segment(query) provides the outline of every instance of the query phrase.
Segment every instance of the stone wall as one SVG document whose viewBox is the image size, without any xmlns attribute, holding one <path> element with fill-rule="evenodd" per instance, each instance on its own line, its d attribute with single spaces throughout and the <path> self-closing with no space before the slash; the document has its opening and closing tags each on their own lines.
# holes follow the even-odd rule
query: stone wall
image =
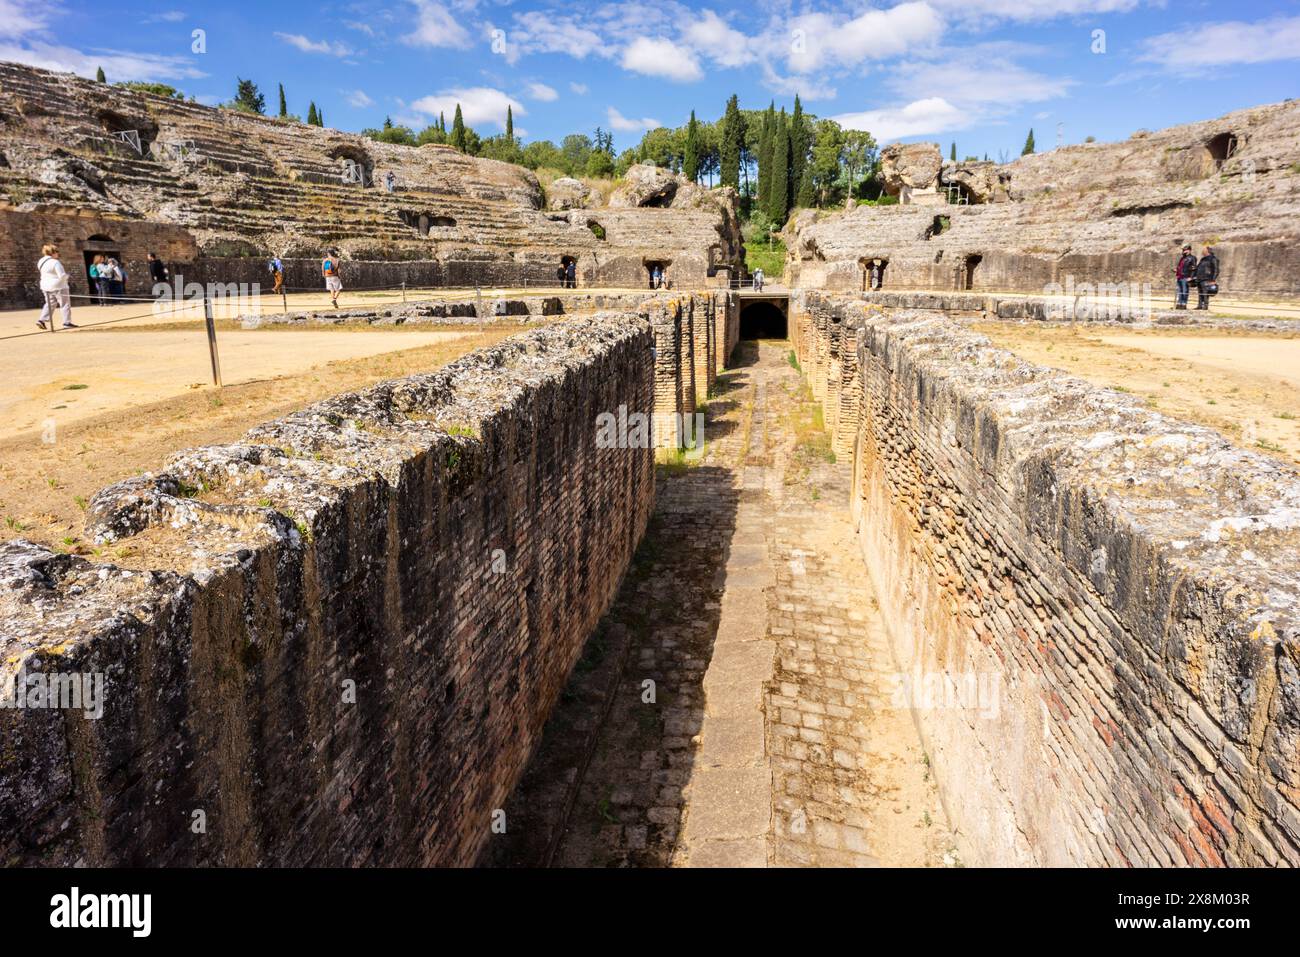
<svg viewBox="0 0 1300 957">
<path fill-rule="evenodd" d="M 861 206 L 845 212 L 799 211 L 787 227 L 786 282 L 793 287 L 847 290 L 866 290 L 866 266 L 876 259 L 886 262 L 882 286 L 886 291 L 907 289 L 1042 292 L 1051 284 L 1149 284 L 1155 296 L 1172 295 L 1174 269 L 1182 243 L 1214 246 L 1221 264 L 1220 288 L 1233 298 L 1263 299 L 1300 296 L 1300 101 L 1290 100 L 1154 132 L 1141 131 L 1122 142 L 1077 144 L 1030 155 L 982 170 L 991 188 L 976 190 L 977 198 L 1002 200 L 971 205 L 949 204 L 944 193 L 927 197 L 938 205 Z M 912 144 L 896 150 L 884 176 L 891 192 L 900 193 L 935 177 L 939 158 L 933 144 Z M 1216 158 L 1211 152 L 1230 137 L 1229 155 Z M 956 166 L 944 166 L 944 177 L 957 183 Z M 918 163 L 908 156 L 929 151 L 929 159 Z"/>
<path fill-rule="evenodd" d="M 896 694 L 908 691 L 965 860 L 989 865 L 1300 865 L 1300 477 L 1291 469 L 1232 445 L 1211 430 L 1170 420 L 1129 398 L 1023 361 L 935 313 L 901 312 L 888 317 L 866 304 L 805 292 L 791 303 L 796 352 L 835 433 L 835 448 L 853 457 L 853 510 L 865 561 L 887 618 L 901 679 Z"/>
<path fill-rule="evenodd" d="M 636 314 L 602 314 L 547 326 L 467 356 L 438 372 L 389 382 L 331 399 L 251 431 L 240 443 L 179 453 L 159 472 L 103 489 L 90 503 L 87 528 L 106 549 L 94 562 L 15 541 L 0 547 L 1 676 L 10 683 L 17 671 L 103 674 L 105 706 L 101 721 L 68 711 L 0 709 L 0 857 L 2 864 L 178 865 L 464 865 L 476 859 L 584 642 L 611 598 L 648 521 L 654 494 L 653 450 L 596 446 L 596 416 L 605 411 L 651 412 L 656 401 L 652 326 Z M 661 308 L 654 328 L 689 329 L 690 300 Z"/>
<path fill-rule="evenodd" d="M 581 286 L 647 287 L 650 263 L 661 263 L 675 288 L 724 287 L 742 268 L 744 255 L 735 190 L 701 188 L 669 173 L 672 195 L 628 200 L 624 207 L 547 211 L 536 174 L 520 166 L 466 155 L 442 144 L 411 147 L 377 142 L 354 134 L 137 92 L 18 64 L 0 63 L 0 207 L 24 228 L 0 235 L 0 259 L 35 264 L 34 233 L 73 234 L 82 216 L 115 221 L 114 239 L 145 224 L 169 226 L 189 244 L 165 257 L 175 270 L 198 282 L 266 282 L 265 261 L 273 253 L 289 261 L 289 286 L 320 288 L 319 257 L 330 246 L 340 249 L 347 282 L 355 288 L 412 282 L 445 286 L 551 284 L 563 259 L 575 259 Z M 34 304 L 25 273 L 17 282 L 0 282 L 0 304 Z"/>
</svg>

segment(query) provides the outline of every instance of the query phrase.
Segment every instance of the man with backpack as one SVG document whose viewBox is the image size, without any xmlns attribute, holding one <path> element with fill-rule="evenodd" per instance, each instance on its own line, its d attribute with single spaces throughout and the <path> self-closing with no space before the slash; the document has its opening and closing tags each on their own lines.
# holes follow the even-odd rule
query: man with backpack
<svg viewBox="0 0 1300 957">
<path fill-rule="evenodd" d="M 272 294 L 279 294 L 283 287 L 283 264 L 281 260 L 278 256 L 274 256 L 268 264 L 268 268 L 272 275 L 273 279 L 273 287 Z"/>
<path fill-rule="evenodd" d="M 42 329 L 47 329 L 53 320 L 53 314 L 56 309 L 62 312 L 62 327 L 66 329 L 78 328 L 71 322 L 70 285 L 68 273 L 60 261 L 58 247 L 52 244 L 42 246 L 42 257 L 37 263 L 40 276 L 40 286 L 44 299 L 44 304 L 37 324 Z"/>
<path fill-rule="evenodd" d="M 332 306 L 338 309 L 338 299 L 343 287 L 339 267 L 337 250 L 329 250 L 322 263 L 322 271 L 327 289 L 330 293 Z"/>
<path fill-rule="evenodd" d="M 1203 250 L 1203 255 L 1197 264 L 1195 274 L 1198 291 L 1198 310 L 1209 310 L 1210 298 L 1218 293 L 1217 279 L 1219 274 L 1219 263 L 1211 247 L 1205 246 Z"/>
<path fill-rule="evenodd" d="M 1175 309 L 1186 310 L 1187 306 L 1191 281 L 1195 277 L 1197 266 L 1197 258 L 1193 255 L 1191 244 L 1185 244 L 1182 249 L 1182 253 L 1176 265 L 1176 284 L 1177 296 Z"/>
</svg>

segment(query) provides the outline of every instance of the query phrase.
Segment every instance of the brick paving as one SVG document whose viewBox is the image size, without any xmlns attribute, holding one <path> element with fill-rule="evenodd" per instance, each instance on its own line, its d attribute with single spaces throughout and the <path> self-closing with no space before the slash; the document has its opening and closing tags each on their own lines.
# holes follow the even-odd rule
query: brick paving
<svg viewBox="0 0 1300 957">
<path fill-rule="evenodd" d="M 742 361 L 722 378 L 706 413 L 706 453 L 700 463 L 661 471 L 656 514 L 637 561 L 550 722 L 541 747 L 506 809 L 510 829 L 497 839 L 484 863 L 577 866 L 929 866 L 955 863 L 941 807 L 910 714 L 890 708 L 892 658 L 848 518 L 849 467 L 801 445 L 795 417 L 810 410 L 784 347 L 741 343 Z"/>
</svg>

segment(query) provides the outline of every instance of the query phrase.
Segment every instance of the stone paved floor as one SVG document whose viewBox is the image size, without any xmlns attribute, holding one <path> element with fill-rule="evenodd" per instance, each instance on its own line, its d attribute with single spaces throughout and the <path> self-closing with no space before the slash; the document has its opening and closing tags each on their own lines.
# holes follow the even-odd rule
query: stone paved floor
<svg viewBox="0 0 1300 957">
<path fill-rule="evenodd" d="M 723 377 L 707 411 L 706 453 L 699 463 L 661 471 L 655 515 L 639 556 L 600 632 L 589 645 L 521 785 L 507 805 L 508 834 L 498 838 L 484 863 L 578 866 L 931 866 L 956 863 L 940 803 L 909 713 L 890 708 L 892 659 L 848 517 L 849 466 L 831 461 L 828 441 L 783 343 L 741 344 L 740 363 Z"/>
</svg>

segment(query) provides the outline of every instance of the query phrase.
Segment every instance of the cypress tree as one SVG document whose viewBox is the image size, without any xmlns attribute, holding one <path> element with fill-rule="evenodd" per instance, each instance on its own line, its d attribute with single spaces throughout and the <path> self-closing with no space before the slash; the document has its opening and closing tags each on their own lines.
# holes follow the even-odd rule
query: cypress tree
<svg viewBox="0 0 1300 957">
<path fill-rule="evenodd" d="M 318 125 L 318 115 L 316 106 L 313 100 L 311 101 L 308 109 L 306 121 L 308 125 Z"/>
<path fill-rule="evenodd" d="M 515 141 L 514 136 L 514 131 L 512 110 L 512 106 L 508 104 L 507 108 L 506 131 L 505 131 L 508 142 L 513 146 Z"/>
<path fill-rule="evenodd" d="M 1035 152 L 1035 143 L 1033 130 L 1032 127 L 1029 131 L 1025 144 L 1022 150 L 1022 156 L 1032 154 Z"/>
<path fill-rule="evenodd" d="M 775 109 L 773 100 L 763 115 L 760 137 L 758 162 L 759 166 L 759 181 L 757 203 L 757 208 L 766 213 L 770 199 L 771 171 L 773 155 L 773 146 L 775 135 Z"/>
<path fill-rule="evenodd" d="M 800 208 L 811 208 L 815 205 L 815 201 L 812 168 L 812 164 L 806 164 L 801 178 L 796 201 L 796 206 Z"/>
<path fill-rule="evenodd" d="M 324 128 L 323 127 L 325 126 L 323 118 L 323 110 L 319 108 L 317 110 L 317 126 Z"/>
<path fill-rule="evenodd" d="M 788 122 L 783 108 L 777 118 L 773 140 L 771 178 L 769 184 L 768 218 L 777 226 L 784 226 L 789 212 L 789 188 L 790 132 Z"/>
<path fill-rule="evenodd" d="M 699 128 L 694 109 L 692 110 L 688 124 L 684 148 L 683 165 L 684 174 L 691 182 L 698 182 L 700 153 Z"/>
<path fill-rule="evenodd" d="M 955 142 L 954 140 L 951 145 L 950 156 L 950 160 L 954 162 L 957 160 L 957 154 Z"/>
<path fill-rule="evenodd" d="M 744 119 L 739 110 L 737 94 L 733 94 L 728 100 L 722 123 L 720 142 L 720 177 L 721 185 L 739 189 L 740 177 L 739 173 L 741 152 L 744 141 Z"/>
<path fill-rule="evenodd" d="M 280 118 L 286 118 L 288 114 L 286 97 L 284 88 L 282 82 L 279 86 L 279 112 L 278 114 Z"/>
<path fill-rule="evenodd" d="M 790 168 L 791 199 L 795 200 L 801 187 L 809 149 L 811 145 L 809 141 L 809 132 L 799 96 L 796 94 L 790 128 L 791 149 Z"/>
<path fill-rule="evenodd" d="M 461 105 L 458 103 L 455 110 L 451 140 L 452 145 L 460 152 L 466 152 L 467 146 L 467 140 Z"/>
<path fill-rule="evenodd" d="M 106 77 L 105 73 L 102 68 L 98 66 L 96 76 L 96 81 L 100 83 L 106 83 Z"/>
</svg>

